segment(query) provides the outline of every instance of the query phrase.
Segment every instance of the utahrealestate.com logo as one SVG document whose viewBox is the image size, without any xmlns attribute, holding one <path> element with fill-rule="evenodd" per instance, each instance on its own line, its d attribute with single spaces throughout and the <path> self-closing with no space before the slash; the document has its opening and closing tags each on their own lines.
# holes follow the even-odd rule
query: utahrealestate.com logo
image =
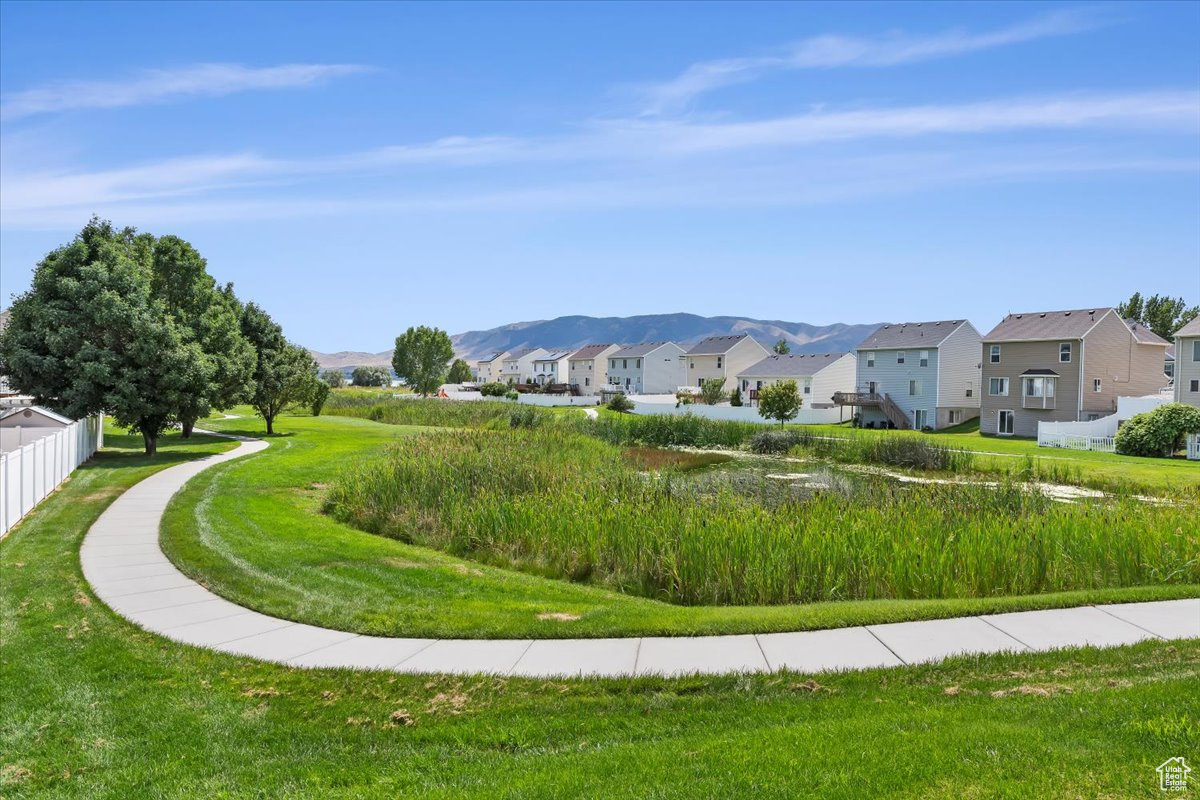
<svg viewBox="0 0 1200 800">
<path fill-rule="evenodd" d="M 1183 756 L 1178 756 L 1169 759 L 1156 768 L 1160 779 L 1160 789 L 1164 791 L 1186 791 L 1188 774 L 1192 771 L 1186 764 Z"/>
</svg>

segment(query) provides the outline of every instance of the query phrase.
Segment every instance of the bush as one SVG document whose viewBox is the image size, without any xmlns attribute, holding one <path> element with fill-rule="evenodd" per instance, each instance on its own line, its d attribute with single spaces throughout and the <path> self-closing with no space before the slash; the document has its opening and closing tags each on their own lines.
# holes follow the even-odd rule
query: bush
<svg viewBox="0 0 1200 800">
<path fill-rule="evenodd" d="M 507 384 L 496 382 L 482 384 L 479 388 L 480 393 L 484 396 L 493 397 L 503 397 L 509 392 L 509 388 Z"/>
<path fill-rule="evenodd" d="M 700 386 L 700 397 L 703 403 L 710 405 L 716 405 L 722 402 L 726 399 L 726 394 L 724 390 L 724 381 L 719 378 L 712 378 L 703 380 Z"/>
<path fill-rule="evenodd" d="M 1136 415 L 1122 424 L 1115 438 L 1115 449 L 1119 454 L 1150 457 L 1170 457 L 1184 446 L 1184 438 L 1191 433 L 1200 433 L 1200 410 L 1181 403 L 1167 403 L 1150 412 Z"/>
<path fill-rule="evenodd" d="M 607 405 L 607 409 L 617 412 L 624 413 L 628 413 L 632 411 L 634 407 L 633 402 L 628 397 L 623 394 L 616 394 Z"/>
<path fill-rule="evenodd" d="M 510 412 L 509 418 L 510 428 L 519 428 L 530 429 L 535 428 L 540 425 L 543 419 L 543 412 L 531 406 L 519 406 Z"/>
<path fill-rule="evenodd" d="M 676 392 L 675 396 L 677 401 L 676 406 L 677 407 L 695 404 L 696 398 L 695 393 L 689 390 L 682 390 Z"/>
<path fill-rule="evenodd" d="M 515 390 L 509 389 L 504 394 L 505 399 L 512 401 L 517 401 L 519 397 L 519 393 Z"/>
<path fill-rule="evenodd" d="M 785 430 L 769 430 L 755 435 L 750 439 L 749 448 L 753 453 L 767 455 L 778 455 L 785 454 L 798 444 L 801 438 L 797 432 Z"/>
<path fill-rule="evenodd" d="M 352 371 L 351 382 L 353 386 L 374 387 L 390 386 L 392 378 L 390 370 L 381 366 L 359 366 Z"/>
<path fill-rule="evenodd" d="M 735 387 L 730 397 L 730 405 L 734 407 L 741 407 L 743 404 L 741 393 L 739 388 Z"/>
<path fill-rule="evenodd" d="M 328 383 L 319 380 L 314 382 L 311 396 L 309 402 L 309 409 L 313 417 L 319 417 L 326 401 L 330 395 L 331 389 Z"/>
</svg>

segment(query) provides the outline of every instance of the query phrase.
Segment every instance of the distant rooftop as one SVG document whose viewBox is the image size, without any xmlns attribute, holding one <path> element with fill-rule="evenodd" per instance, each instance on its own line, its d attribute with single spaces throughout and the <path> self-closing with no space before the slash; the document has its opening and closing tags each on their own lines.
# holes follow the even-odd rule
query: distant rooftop
<svg viewBox="0 0 1200 800">
<path fill-rule="evenodd" d="M 1094 307 L 1096 308 L 1008 314 L 993 330 L 983 337 L 985 341 L 1024 340 L 1080 339 L 1102 318 L 1113 309 L 1109 307 Z"/>
<path fill-rule="evenodd" d="M 571 356 L 571 360 L 583 360 L 594 359 L 598 357 L 607 349 L 614 346 L 611 342 L 604 344 L 593 344 L 587 345 L 575 351 Z"/>
<path fill-rule="evenodd" d="M 609 357 L 619 357 L 623 358 L 632 357 L 644 356 L 664 346 L 673 343 L 665 341 L 659 341 L 657 342 L 646 342 L 629 346 L 622 349 L 613 354 Z"/>
<path fill-rule="evenodd" d="M 686 355 L 718 355 L 725 354 L 742 340 L 749 338 L 748 334 L 709 337 L 702 340 L 687 351 Z"/>
<path fill-rule="evenodd" d="M 1196 317 L 1175 333 L 1175 337 L 1179 337 L 1200 336 L 1200 317 Z"/>
<path fill-rule="evenodd" d="M 742 376 L 760 378 L 775 378 L 810 377 L 826 367 L 849 354 L 845 353 L 829 353 L 825 354 L 804 354 L 770 355 L 738 374 Z"/>
<path fill-rule="evenodd" d="M 882 325 L 857 347 L 861 350 L 930 347 L 936 347 L 950 335 L 964 325 L 968 324 L 965 319 L 917 322 L 908 322 Z"/>
</svg>

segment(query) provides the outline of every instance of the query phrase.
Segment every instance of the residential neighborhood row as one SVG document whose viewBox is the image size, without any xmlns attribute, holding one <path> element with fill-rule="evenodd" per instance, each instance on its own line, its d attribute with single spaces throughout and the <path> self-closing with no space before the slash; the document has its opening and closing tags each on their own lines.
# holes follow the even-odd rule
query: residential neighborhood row
<svg viewBox="0 0 1200 800">
<path fill-rule="evenodd" d="M 1172 394 L 1175 401 L 1200 407 L 1200 318 L 1191 320 L 1170 343 L 1139 323 L 1121 318 L 1114 307 L 1010 314 L 985 335 L 965 319 L 883 324 L 851 352 L 818 354 L 775 354 L 747 334 L 709 337 L 689 347 L 665 340 L 631 345 L 591 344 L 575 350 L 534 347 L 496 353 L 475 363 L 473 370 L 477 382 L 563 386 L 574 395 L 592 396 L 611 391 L 634 395 L 669 395 L 720 378 L 727 393 L 737 389 L 751 403 L 761 388 L 782 380 L 794 380 L 808 408 L 850 407 L 862 426 L 938 431 L 978 417 L 983 434 L 1036 437 L 1039 422 L 1093 421 L 1117 412 L 1117 398 Z"/>
</svg>

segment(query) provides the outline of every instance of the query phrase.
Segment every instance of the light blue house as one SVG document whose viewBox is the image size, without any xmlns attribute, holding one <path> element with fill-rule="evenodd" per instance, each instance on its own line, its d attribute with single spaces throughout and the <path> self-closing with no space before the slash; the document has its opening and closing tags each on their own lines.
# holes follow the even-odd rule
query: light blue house
<svg viewBox="0 0 1200 800">
<path fill-rule="evenodd" d="M 883 325 L 857 347 L 856 392 L 834 394 L 834 404 L 854 406 L 865 427 L 892 427 L 906 429 L 939 429 L 959 424 L 979 416 L 982 343 L 980 333 L 965 319 Z"/>
</svg>

